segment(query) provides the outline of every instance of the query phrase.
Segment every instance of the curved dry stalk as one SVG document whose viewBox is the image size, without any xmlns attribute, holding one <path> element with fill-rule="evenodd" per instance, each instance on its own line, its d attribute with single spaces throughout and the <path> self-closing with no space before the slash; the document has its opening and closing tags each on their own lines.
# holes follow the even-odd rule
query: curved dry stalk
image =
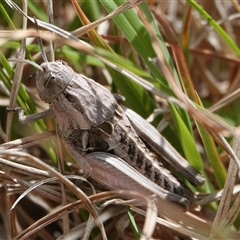
<svg viewBox="0 0 240 240">
<path fill-rule="evenodd" d="M 235 219 L 240 211 L 240 194 L 238 194 L 238 196 L 233 205 L 230 210 L 230 208 L 232 197 L 232 195 L 237 175 L 238 171 L 239 173 L 239 169 L 237 166 L 236 162 L 231 158 L 228 169 L 228 172 L 226 182 L 223 191 L 219 206 L 214 221 L 212 225 L 211 233 L 210 237 L 213 239 L 220 235 L 224 237 L 230 229 Z M 235 139 L 233 143 L 233 148 L 236 153 L 237 156 L 240 157 L 240 152 L 239 141 Z"/>
<path fill-rule="evenodd" d="M 58 178 L 54 177 L 52 178 L 48 178 L 40 181 L 36 183 L 31 185 L 29 184 L 27 184 L 31 186 L 19 196 L 16 200 L 12 206 L 10 210 L 13 210 L 16 206 L 21 200 L 22 199 L 29 193 L 39 187 L 47 183 L 54 182 L 58 181 Z M 66 175 L 64 176 L 68 179 L 80 179 L 87 182 L 87 180 L 79 176 L 70 175 Z M 63 206 L 67 204 L 67 197 L 64 204 L 63 202 L 62 204 Z M 59 199 L 61 199 L 61 195 L 58 195 Z M 45 194 L 44 196 L 46 196 Z M 46 195 L 46 192 L 45 193 Z"/>
<path fill-rule="evenodd" d="M 10 151 L 12 152 L 5 151 L 5 153 L 4 154 L 8 156 L 15 156 L 24 157 L 34 163 L 38 166 L 39 166 L 51 173 L 51 175 L 56 177 L 72 191 L 78 198 L 82 200 L 86 208 L 93 216 L 97 222 L 97 224 L 102 232 L 104 237 L 105 230 L 104 232 L 104 229 L 102 223 L 98 221 L 99 217 L 98 218 L 98 214 L 95 208 L 89 200 L 89 199 L 83 191 L 76 186 L 69 180 L 64 176 L 53 168 L 39 159 L 27 153 L 20 152 L 14 151 Z"/>
</svg>

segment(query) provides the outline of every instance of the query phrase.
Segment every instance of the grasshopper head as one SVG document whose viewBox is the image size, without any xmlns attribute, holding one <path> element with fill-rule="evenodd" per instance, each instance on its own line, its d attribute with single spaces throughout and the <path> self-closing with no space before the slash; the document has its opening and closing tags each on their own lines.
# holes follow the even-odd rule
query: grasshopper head
<svg viewBox="0 0 240 240">
<path fill-rule="evenodd" d="M 62 61 L 57 61 L 55 62 L 45 62 L 40 65 L 41 69 L 43 70 L 39 69 L 38 70 L 36 74 L 36 85 L 38 90 L 39 96 L 41 100 L 47 103 L 51 103 L 57 96 L 63 92 L 68 85 L 71 80 L 72 80 L 75 73 L 72 68 L 68 66 Z"/>
</svg>

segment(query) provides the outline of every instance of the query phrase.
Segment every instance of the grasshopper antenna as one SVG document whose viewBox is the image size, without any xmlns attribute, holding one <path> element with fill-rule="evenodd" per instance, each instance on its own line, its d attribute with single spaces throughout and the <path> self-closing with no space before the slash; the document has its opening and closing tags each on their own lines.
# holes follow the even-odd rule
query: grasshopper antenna
<svg viewBox="0 0 240 240">
<path fill-rule="evenodd" d="M 15 58 L 11 58 L 9 59 L 8 60 L 8 61 L 15 62 L 21 62 L 27 64 L 29 64 L 42 71 L 43 71 L 43 68 L 39 65 L 38 64 L 27 59 L 19 59 Z"/>
<path fill-rule="evenodd" d="M 53 7 L 53 1 L 48 1 L 49 5 L 48 3 L 48 7 L 49 23 L 53 25 L 54 25 Z M 49 42 L 49 48 L 50 52 L 49 57 L 51 62 L 54 62 L 55 61 L 54 50 L 55 49 L 54 42 L 55 41 L 51 40 Z M 52 34 L 54 35 L 53 31 Z"/>
<path fill-rule="evenodd" d="M 39 36 L 39 26 L 37 22 L 35 15 L 34 18 L 33 16 L 36 28 L 38 35 L 38 37 L 37 38 L 41 53 L 42 57 L 44 61 L 44 62 L 48 62 L 48 60 L 45 52 L 43 46 L 42 38 L 40 37 Z"/>
<path fill-rule="evenodd" d="M 25 59 L 21 59 L 11 58 L 7 60 L 10 60 L 8 61 L 17 62 L 22 62 L 26 64 L 29 64 L 33 66 L 42 71 L 43 71 L 43 68 L 39 65 L 36 63 L 29 61 L 31 60 Z M 38 43 L 40 47 L 41 54 L 44 61 L 44 62 L 48 62 L 45 51 L 44 52 L 42 40 L 38 35 L 37 40 L 38 38 Z M 39 26 L 35 17 L 33 17 L 35 22 L 36 28 L 39 36 Z"/>
</svg>

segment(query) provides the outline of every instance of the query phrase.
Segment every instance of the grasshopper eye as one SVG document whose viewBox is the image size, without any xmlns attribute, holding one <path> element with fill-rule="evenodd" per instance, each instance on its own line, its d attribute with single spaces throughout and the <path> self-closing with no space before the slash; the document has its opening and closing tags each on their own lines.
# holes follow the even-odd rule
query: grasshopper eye
<svg viewBox="0 0 240 240">
<path fill-rule="evenodd" d="M 65 66 L 68 66 L 68 63 L 62 60 L 57 60 L 56 62 L 60 63 Z"/>
<path fill-rule="evenodd" d="M 51 75 L 44 83 L 44 85 L 43 83 L 44 87 L 49 88 L 53 87 L 55 83 L 55 77 Z"/>
</svg>

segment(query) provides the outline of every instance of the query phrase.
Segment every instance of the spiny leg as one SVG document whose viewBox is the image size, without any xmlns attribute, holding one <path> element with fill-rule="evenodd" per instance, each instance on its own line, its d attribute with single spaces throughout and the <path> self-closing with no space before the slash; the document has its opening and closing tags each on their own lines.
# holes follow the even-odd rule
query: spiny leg
<svg viewBox="0 0 240 240">
<path fill-rule="evenodd" d="M 198 187 L 204 184 L 205 178 L 184 159 L 169 143 L 155 128 L 139 115 L 135 112 L 127 108 L 122 106 L 123 109 L 130 121 L 135 130 L 142 139 L 151 146 L 152 149 L 159 155 L 163 157 L 165 161 L 166 161 L 185 177 L 188 179 L 191 184 Z"/>
</svg>

